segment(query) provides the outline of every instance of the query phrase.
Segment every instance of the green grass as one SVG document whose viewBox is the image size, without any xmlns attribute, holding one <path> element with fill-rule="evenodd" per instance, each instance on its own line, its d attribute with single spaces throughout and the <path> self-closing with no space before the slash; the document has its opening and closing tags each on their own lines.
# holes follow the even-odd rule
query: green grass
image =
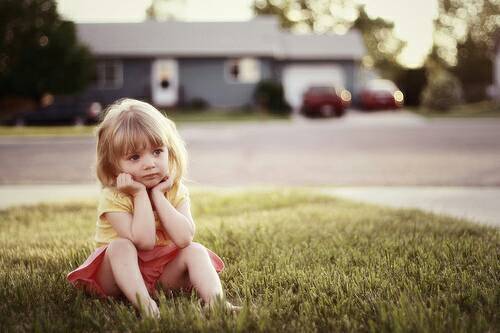
<svg viewBox="0 0 500 333">
<path fill-rule="evenodd" d="M 12 126 L 0 126 L 0 136 L 89 136 L 93 135 L 95 126 L 24 126 L 20 127 Z"/>
<path fill-rule="evenodd" d="M 500 263 L 500 230 L 413 210 L 395 210 L 359 204 L 296 190 L 219 194 L 195 191 L 192 197 L 194 215 L 197 221 L 196 240 L 219 254 L 228 265 L 221 275 L 228 299 L 245 307 L 238 316 L 225 316 L 218 312 L 204 318 L 194 295 L 159 296 L 162 318 L 159 322 L 139 320 L 131 305 L 119 300 L 98 300 L 72 288 L 65 280 L 66 273 L 80 264 L 93 249 L 92 238 L 95 218 L 95 202 L 11 208 L 0 212 L 0 331 L 143 331 L 209 332 L 228 331 L 302 332 L 322 331 L 335 332 L 355 331 L 360 332 L 494 332 L 500 330 Z"/>
<path fill-rule="evenodd" d="M 289 116 L 283 116 L 240 110 L 215 110 L 198 111 L 192 110 L 179 111 L 181 110 L 172 110 L 167 112 L 168 116 L 178 125 L 193 123 L 226 122 L 270 121 L 280 121 L 289 120 Z M 91 136 L 94 132 L 95 126 L 25 126 L 21 127 L 11 126 L 0 126 L 0 136 Z"/>
<path fill-rule="evenodd" d="M 407 109 L 411 111 L 430 118 L 446 117 L 447 118 L 500 118 L 500 103 L 492 101 L 485 101 L 481 102 L 461 105 L 454 107 L 450 110 L 441 112 L 434 110 L 428 109 L 424 107 L 408 107 Z"/>
<path fill-rule="evenodd" d="M 195 122 L 236 122 L 259 121 L 265 121 L 290 120 L 289 116 L 269 114 L 270 113 L 261 113 L 254 109 L 244 110 L 229 110 L 209 109 L 204 111 L 190 110 L 176 110 L 166 111 L 167 115 L 175 122 L 179 124 Z"/>
</svg>

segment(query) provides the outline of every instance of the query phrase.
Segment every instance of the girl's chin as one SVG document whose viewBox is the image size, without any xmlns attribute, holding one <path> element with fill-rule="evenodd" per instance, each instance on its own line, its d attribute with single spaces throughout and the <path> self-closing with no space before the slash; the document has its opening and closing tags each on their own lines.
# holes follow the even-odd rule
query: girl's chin
<svg viewBox="0 0 500 333">
<path fill-rule="evenodd" d="M 143 184 L 148 190 L 153 188 L 160 183 L 159 181 L 155 180 L 150 180 L 152 181 L 147 181 L 143 182 Z"/>
</svg>

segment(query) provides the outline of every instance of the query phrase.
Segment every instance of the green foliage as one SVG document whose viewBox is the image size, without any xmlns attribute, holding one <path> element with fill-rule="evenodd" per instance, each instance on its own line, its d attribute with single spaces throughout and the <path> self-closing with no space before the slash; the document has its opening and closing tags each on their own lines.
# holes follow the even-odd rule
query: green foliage
<svg viewBox="0 0 500 333">
<path fill-rule="evenodd" d="M 359 6 L 359 14 L 353 25 L 356 28 L 362 33 L 364 42 L 367 49 L 368 55 L 372 62 L 374 67 L 380 71 L 383 77 L 393 80 L 396 80 L 403 70 L 403 66 L 398 63 L 397 59 L 406 44 L 394 35 L 394 23 L 385 20 L 379 17 L 374 19 L 369 16 L 366 12 L 364 6 Z"/>
<path fill-rule="evenodd" d="M 433 61 L 441 63 L 455 74 L 462 84 L 464 91 L 464 99 L 468 102 L 477 102 L 486 99 L 486 87 L 492 83 L 492 61 L 495 51 L 495 44 L 500 36 L 500 6 L 498 0 L 471 1 L 467 0 L 438 0 L 439 16 L 435 23 L 435 34 L 434 49 L 430 56 Z"/>
<path fill-rule="evenodd" d="M 183 19 L 179 17 L 178 13 L 183 11 L 186 6 L 186 0 L 151 0 L 151 4 L 146 10 L 146 16 L 148 20 L 162 21 Z"/>
<path fill-rule="evenodd" d="M 191 99 L 187 107 L 193 110 L 197 110 L 199 111 L 202 110 L 207 110 L 209 107 L 210 106 L 208 102 L 204 99 L 199 97 L 194 97 L 196 98 Z"/>
<path fill-rule="evenodd" d="M 446 111 L 463 102 L 463 93 L 460 81 L 451 73 L 443 69 L 433 69 L 429 71 L 428 76 L 427 85 L 423 91 L 421 99 L 424 107 L 438 111 Z"/>
<path fill-rule="evenodd" d="M 273 114 L 288 115 L 291 111 L 291 107 L 287 103 L 284 97 L 284 92 L 283 87 L 281 83 L 270 80 L 261 80 L 256 86 L 254 93 L 254 99 L 255 103 L 258 107 L 267 111 Z"/>
<path fill-rule="evenodd" d="M 437 111 L 420 107 L 421 108 L 408 108 L 409 110 L 417 113 L 426 117 L 430 117 L 463 118 L 500 118 L 500 101 L 490 101 L 488 100 L 475 103 L 465 104 L 461 104 L 448 110 L 445 114 L 441 111 Z"/>
<path fill-rule="evenodd" d="M 228 266 L 220 275 L 227 295 L 231 301 L 244 306 L 243 311 L 234 317 L 217 312 L 207 316 L 202 313 L 195 294 L 166 295 L 160 292 L 159 300 L 162 317 L 160 321 L 140 320 L 132 307 L 123 300 L 102 300 L 91 297 L 70 286 L 65 279 L 67 272 L 81 264 L 93 249 L 92 237 L 95 225 L 96 202 L 11 208 L 0 212 L 0 323 L 1 331 L 124 332 L 223 332 L 347 332 L 351 331 L 374 332 L 496 332 L 500 327 L 498 308 L 500 303 L 499 278 L 500 234 L 498 230 L 413 210 L 393 210 L 352 203 L 301 191 L 280 190 L 221 194 L 193 191 L 192 201 L 197 227 L 196 240 L 220 255 Z"/>
<path fill-rule="evenodd" d="M 364 7 L 352 0 L 314 1 L 292 0 L 279 1 L 267 0 L 256 0 L 253 6 L 254 12 L 258 15 L 274 15 L 278 17 L 283 28 L 289 30 L 306 30 L 317 33 L 336 32 L 344 32 L 352 28 L 358 29 L 362 35 L 368 52 L 368 56 L 375 67 L 381 71 L 384 77 L 394 79 L 402 68 L 396 59 L 406 44 L 396 37 L 393 30 L 394 24 L 381 18 L 372 18 L 367 15 Z M 320 19 L 328 16 L 328 20 Z"/>
<path fill-rule="evenodd" d="M 493 58 L 489 52 L 485 52 L 484 48 L 481 47 L 483 43 L 476 43 L 470 34 L 464 42 L 459 43 L 457 47 L 457 63 L 453 70 L 454 73 L 460 81 L 464 89 L 464 98 L 466 102 L 478 102 L 486 99 L 486 88 L 493 83 Z"/>
<path fill-rule="evenodd" d="M 72 22 L 62 21 L 57 12 L 55 0 L 2 0 L 0 4 L 0 54 L 0 98 L 8 96 L 19 96 L 38 99 L 45 93 L 58 94 L 70 94 L 82 90 L 90 81 L 92 73 L 92 58 L 87 48 L 78 44 L 76 37 L 75 27 Z"/>
</svg>

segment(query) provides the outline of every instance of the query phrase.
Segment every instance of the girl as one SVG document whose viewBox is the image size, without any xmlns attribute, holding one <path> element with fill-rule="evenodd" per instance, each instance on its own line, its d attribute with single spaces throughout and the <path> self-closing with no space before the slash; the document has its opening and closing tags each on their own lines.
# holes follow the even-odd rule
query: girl
<svg viewBox="0 0 500 333">
<path fill-rule="evenodd" d="M 147 103 L 131 99 L 122 99 L 109 106 L 104 118 L 97 130 L 97 176 L 102 186 L 99 202 L 95 238 L 98 247 L 82 265 L 68 274 L 67 278 L 74 285 L 103 296 L 116 296 L 123 295 L 139 309 L 145 311 L 146 315 L 159 317 L 158 305 L 150 296 L 154 295 L 156 283 L 165 290 L 180 289 L 190 290 L 193 286 L 208 307 L 224 296 L 218 274 L 224 267 L 223 261 L 215 254 L 198 243 L 193 242 L 195 226 L 190 210 L 190 200 L 188 192 L 182 181 L 186 171 L 186 150 L 173 122 Z M 234 305 L 224 302 L 230 310 L 239 310 Z"/>
</svg>

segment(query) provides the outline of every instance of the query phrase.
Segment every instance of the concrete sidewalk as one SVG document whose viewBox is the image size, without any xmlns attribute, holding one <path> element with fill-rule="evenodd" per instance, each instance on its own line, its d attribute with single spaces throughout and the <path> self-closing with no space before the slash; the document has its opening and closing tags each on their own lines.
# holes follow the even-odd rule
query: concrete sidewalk
<svg viewBox="0 0 500 333">
<path fill-rule="evenodd" d="M 473 222 L 500 227 L 500 187 L 346 187 L 326 188 L 310 187 L 320 192 L 352 200 L 400 208 L 415 208 L 439 214 L 445 214 L 455 217 L 468 219 Z M 0 186 L 0 210 L 14 205 L 33 204 L 43 202 L 65 202 L 77 200 L 86 200 L 98 198 L 99 186 L 95 184 L 83 184 L 71 185 L 65 184 L 63 185 L 6 185 Z M 208 187 L 203 189 L 216 191 L 239 190 L 247 189 L 242 187 L 235 188 L 231 187 Z M 193 191 L 199 188 L 194 186 Z"/>
<path fill-rule="evenodd" d="M 500 227 L 500 187 L 340 187 L 321 190 L 325 193 L 343 198 L 356 201 L 387 206 L 397 208 L 415 208 L 438 214 L 443 214 L 459 218 L 467 219 L 473 222 Z"/>
</svg>

